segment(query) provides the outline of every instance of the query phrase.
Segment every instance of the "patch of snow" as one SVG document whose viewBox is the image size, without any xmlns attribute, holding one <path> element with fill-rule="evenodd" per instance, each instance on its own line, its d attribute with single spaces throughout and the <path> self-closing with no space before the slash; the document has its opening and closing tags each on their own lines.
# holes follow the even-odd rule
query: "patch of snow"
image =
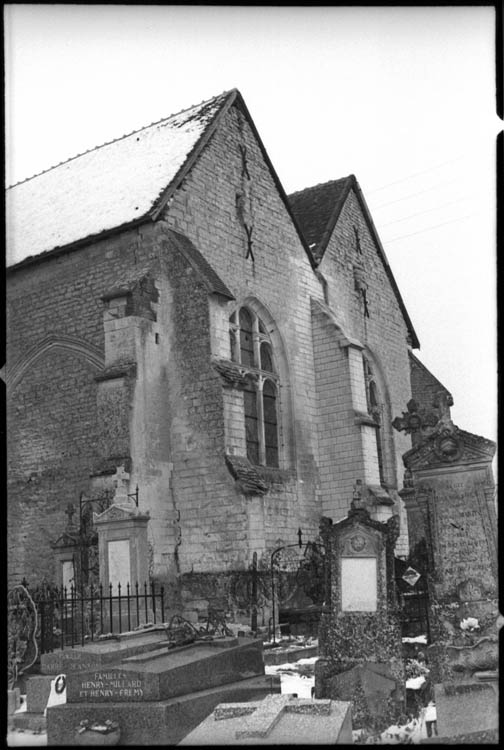
<svg viewBox="0 0 504 750">
<path fill-rule="evenodd" d="M 146 215 L 186 161 L 189 154 L 218 110 L 225 95 L 221 95 L 215 98 L 82 154 L 9 188 L 6 193 L 7 265 L 13 265 L 25 259 L 122 225 Z"/>
<path fill-rule="evenodd" d="M 463 630 L 472 630 L 479 629 L 479 622 L 477 618 L 469 617 L 462 620 L 459 627 Z"/>
<path fill-rule="evenodd" d="M 310 699 L 312 696 L 312 688 L 314 688 L 315 682 L 314 677 L 310 677 L 297 674 L 281 674 L 281 694 L 296 694 L 300 698 L 306 698 Z"/>
<path fill-rule="evenodd" d="M 425 721 L 436 721 L 437 719 L 437 714 L 435 705 L 433 701 L 431 701 L 426 708 L 424 716 Z"/>
<path fill-rule="evenodd" d="M 420 689 L 423 684 L 426 682 L 424 674 L 416 677 L 410 678 L 406 681 L 406 688 L 415 690 Z"/>
<path fill-rule="evenodd" d="M 403 643 L 419 643 L 426 644 L 427 642 L 427 636 L 424 634 L 414 637 L 403 637 L 402 640 Z"/>
<path fill-rule="evenodd" d="M 314 664 L 318 661 L 319 657 L 318 656 L 314 656 L 312 657 L 308 657 L 299 659 L 296 663 L 300 665 L 305 665 Z"/>
</svg>

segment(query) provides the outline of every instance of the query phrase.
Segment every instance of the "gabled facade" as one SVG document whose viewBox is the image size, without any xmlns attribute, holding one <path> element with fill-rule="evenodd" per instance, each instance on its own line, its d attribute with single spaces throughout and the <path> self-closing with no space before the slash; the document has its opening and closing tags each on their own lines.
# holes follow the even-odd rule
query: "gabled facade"
<svg viewBox="0 0 504 750">
<path fill-rule="evenodd" d="M 250 567 L 255 552 L 260 567 L 268 568 L 272 549 L 296 541 L 299 527 L 305 540 L 316 538 L 321 515 L 341 520 L 349 508 L 356 479 L 363 483 L 372 515 L 379 521 L 399 512 L 403 528 L 395 553 L 407 555 L 407 530 L 400 495 L 403 453 L 412 447 L 409 436 L 392 432 L 391 421 L 411 398 L 409 350 L 419 344 L 354 176 L 314 188 L 327 204 L 325 214 L 310 210 L 310 190 L 287 198 L 239 92 L 235 90 L 78 157 L 10 189 L 7 203 L 11 262 L 8 276 L 9 578 L 61 580 L 51 545 L 62 533 L 65 507 L 86 499 L 131 495 L 138 486 L 138 508 L 148 514 L 149 576 L 161 582 L 171 581 L 184 611 L 205 609 L 211 601 L 238 607 L 232 593 L 233 575 Z"/>
</svg>

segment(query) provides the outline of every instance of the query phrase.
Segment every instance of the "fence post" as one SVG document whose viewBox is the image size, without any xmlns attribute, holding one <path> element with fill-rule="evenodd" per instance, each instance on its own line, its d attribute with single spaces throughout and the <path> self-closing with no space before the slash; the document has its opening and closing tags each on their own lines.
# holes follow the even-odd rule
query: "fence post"
<svg viewBox="0 0 504 750">
<path fill-rule="evenodd" d="M 112 594 L 112 583 L 109 583 L 109 613 L 110 617 L 109 628 L 109 632 L 113 632 L 113 615 Z"/>
<path fill-rule="evenodd" d="M 118 604 L 119 614 L 118 612 L 119 618 L 119 633 L 123 632 L 122 631 L 121 612 L 121 585 L 119 581 L 118 584 Z"/>
<path fill-rule="evenodd" d="M 127 603 L 128 623 L 128 631 L 132 630 L 131 629 L 130 607 L 130 593 L 131 595 L 130 589 L 130 585 L 128 581 L 127 586 Z"/>
</svg>

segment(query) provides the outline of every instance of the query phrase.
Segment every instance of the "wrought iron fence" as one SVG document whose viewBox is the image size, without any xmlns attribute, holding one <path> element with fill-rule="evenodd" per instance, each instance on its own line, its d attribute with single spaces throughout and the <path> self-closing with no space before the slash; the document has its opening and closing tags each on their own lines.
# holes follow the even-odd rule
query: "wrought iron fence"
<svg viewBox="0 0 504 750">
<path fill-rule="evenodd" d="M 39 586 L 30 593 L 37 608 L 40 625 L 39 636 L 41 653 L 47 653 L 59 648 L 72 647 L 133 630 L 143 625 L 161 623 L 165 622 L 165 598 L 163 585 L 157 589 L 153 582 L 142 586 L 137 583 L 133 586 L 117 584 L 115 588 L 110 584 L 107 589 L 100 584 L 96 586 L 88 586 L 81 590 L 75 588 Z"/>
</svg>

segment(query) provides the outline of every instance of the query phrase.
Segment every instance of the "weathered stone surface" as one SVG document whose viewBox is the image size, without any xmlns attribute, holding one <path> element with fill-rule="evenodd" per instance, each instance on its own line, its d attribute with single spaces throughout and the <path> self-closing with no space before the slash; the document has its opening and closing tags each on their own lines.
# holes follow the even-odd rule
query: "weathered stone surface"
<svg viewBox="0 0 504 750">
<path fill-rule="evenodd" d="M 287 744 L 352 744 L 351 703 L 327 700 L 313 701 L 293 698 L 291 695 L 267 696 L 262 701 L 246 704 L 232 704 L 232 707 L 218 706 L 211 715 L 182 741 L 180 745 L 217 745 L 266 744 L 270 745 Z M 246 714 L 240 713 L 241 708 Z"/>
<path fill-rule="evenodd" d="M 170 650 L 160 656 L 158 651 L 153 652 L 151 658 L 144 654 L 139 661 L 123 661 L 120 665 L 106 666 L 92 671 L 75 674 L 69 673 L 67 681 L 67 703 L 157 701 L 198 690 L 203 685 L 211 687 L 265 673 L 262 657 L 262 642 L 249 639 L 238 639 L 238 645 L 229 647 L 218 648 L 216 640 L 212 645 L 202 642 Z"/>
<path fill-rule="evenodd" d="M 498 681 L 481 683 L 435 684 L 435 696 L 438 736 L 455 736 L 497 729 L 499 720 L 498 693 L 498 683 Z"/>
<path fill-rule="evenodd" d="M 112 640 L 97 641 L 73 648 L 68 648 L 41 655 L 41 673 L 53 675 L 90 671 L 106 665 L 117 664 L 124 658 L 155 649 L 167 642 L 165 629 L 152 629 L 152 631 L 135 633 L 125 633 Z"/>
<path fill-rule="evenodd" d="M 28 677 L 26 684 L 26 693 L 27 711 L 32 712 L 38 712 L 43 713 L 46 708 L 51 690 L 52 675 L 33 675 Z"/>
<path fill-rule="evenodd" d="M 178 743 L 222 702 L 258 700 L 274 691 L 280 693 L 280 683 L 263 676 L 259 676 L 177 697 L 162 701 L 144 702 L 74 703 L 49 708 L 47 712 L 48 745 L 67 746 L 75 744 L 74 733 L 82 720 L 104 722 L 108 719 L 119 722 L 121 734 L 120 745 L 174 745 Z"/>
</svg>

